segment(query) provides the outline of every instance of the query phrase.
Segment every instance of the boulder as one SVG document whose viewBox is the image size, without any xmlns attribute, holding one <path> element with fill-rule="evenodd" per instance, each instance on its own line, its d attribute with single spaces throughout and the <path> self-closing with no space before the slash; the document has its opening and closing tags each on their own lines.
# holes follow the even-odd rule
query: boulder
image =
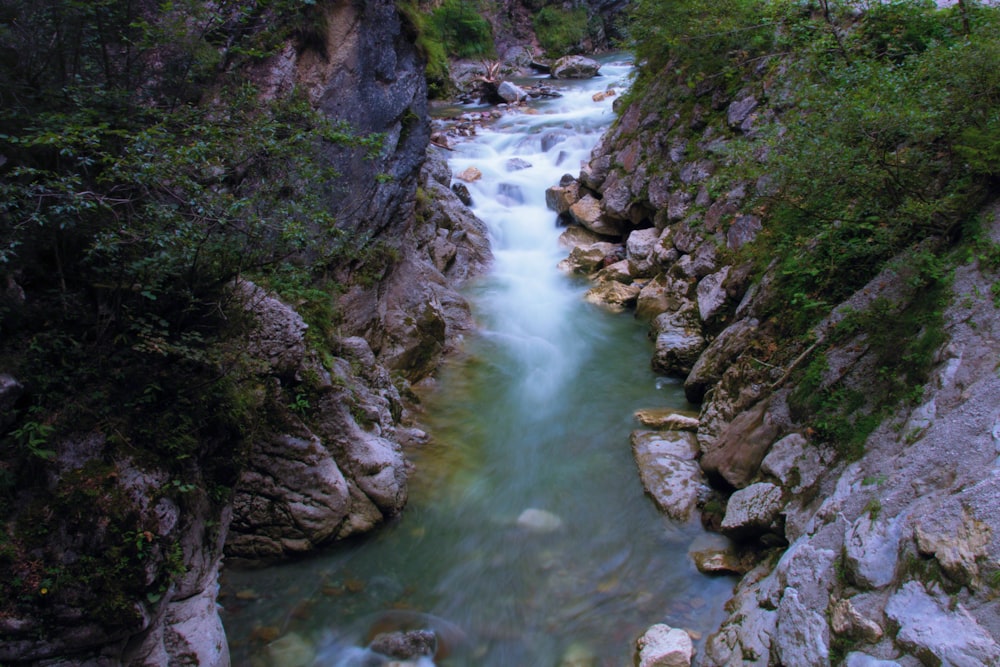
<svg viewBox="0 0 1000 667">
<path fill-rule="evenodd" d="M 401 660 L 407 660 L 434 656 L 437 651 L 437 638 L 433 630 L 426 629 L 390 632 L 378 635 L 372 640 L 368 648 L 377 653 Z"/>
<path fill-rule="evenodd" d="M 604 307 L 613 312 L 622 312 L 635 304 L 641 289 L 637 284 L 626 284 L 617 280 L 603 280 L 593 287 L 585 294 L 584 298 L 587 302 Z"/>
<path fill-rule="evenodd" d="M 514 104 L 518 103 L 528 98 L 528 94 L 525 90 L 514 84 L 508 81 L 502 81 L 497 88 L 497 95 L 507 103 Z"/>
<path fill-rule="evenodd" d="M 730 104 L 726 111 L 727 122 L 731 128 L 738 129 L 747 118 L 757 107 L 759 103 L 757 99 L 751 95 L 735 101 Z"/>
<path fill-rule="evenodd" d="M 706 533 L 695 540 L 689 550 L 688 554 L 699 571 L 705 574 L 731 574 L 742 575 L 751 570 L 751 562 L 741 554 L 733 542 L 721 535 L 712 533 Z"/>
<path fill-rule="evenodd" d="M 694 304 L 689 298 L 693 291 L 693 285 L 689 281 L 670 275 L 660 274 L 643 286 L 636 304 L 636 318 L 647 320 L 654 320 L 659 316 L 670 311 L 678 311 L 688 308 L 694 308 Z"/>
<path fill-rule="evenodd" d="M 562 247 L 571 249 L 580 246 L 587 246 L 602 242 L 602 237 L 587 229 L 579 226 L 574 225 L 566 228 L 559 237 L 559 243 Z"/>
<path fill-rule="evenodd" d="M 476 167 L 470 166 L 455 176 L 458 179 L 469 183 L 474 182 L 482 178 L 482 172 Z"/>
<path fill-rule="evenodd" d="M 690 371 L 705 347 L 705 340 L 702 333 L 700 321 L 694 308 L 690 307 L 679 311 L 664 313 L 656 317 L 653 323 L 653 329 L 655 333 L 655 350 L 652 362 L 654 369 L 670 374 L 686 375 Z"/>
<path fill-rule="evenodd" d="M 237 284 L 236 289 L 243 301 L 243 306 L 247 313 L 252 313 L 255 319 L 255 325 L 248 334 L 247 351 L 251 356 L 266 361 L 276 375 L 285 375 L 294 373 L 302 363 L 306 351 L 305 336 L 307 325 L 299 314 L 292 308 L 249 281 L 244 280 Z"/>
<path fill-rule="evenodd" d="M 881 640 L 884 633 L 882 628 L 874 621 L 862 615 L 855 607 L 850 599 L 834 600 L 830 608 L 830 624 L 832 629 L 836 634 L 865 641 L 874 644 Z"/>
<path fill-rule="evenodd" d="M 571 206 L 580 200 L 580 186 L 577 181 L 573 181 L 565 186 L 561 185 L 553 186 L 547 189 L 545 193 L 546 204 L 548 208 L 561 215 L 569 212 Z"/>
<path fill-rule="evenodd" d="M 922 515 L 917 521 L 914 527 L 914 535 L 918 549 L 923 555 L 930 555 L 936 558 L 945 574 L 955 582 L 963 585 L 978 583 L 979 575 L 978 561 L 987 557 L 987 548 L 991 541 L 992 533 L 990 526 L 974 518 L 966 507 L 952 507 L 950 512 L 940 508 Z"/>
<path fill-rule="evenodd" d="M 534 165 L 522 158 L 516 157 L 508 160 L 505 164 L 506 171 L 513 172 L 530 168 Z"/>
<path fill-rule="evenodd" d="M 947 600 L 943 603 L 928 594 L 923 585 L 916 581 L 909 581 L 889 599 L 885 609 L 887 617 L 899 628 L 896 638 L 898 644 L 919 658 L 924 664 L 939 665 L 1000 665 L 1000 647 L 987 631 L 960 605 L 951 610 Z"/>
<path fill-rule="evenodd" d="M 561 58 L 554 63 L 551 68 L 551 74 L 552 78 L 561 79 L 583 79 L 592 78 L 598 74 L 601 66 L 597 61 L 578 55 L 569 55 Z"/>
<path fill-rule="evenodd" d="M 729 228 L 726 235 L 727 241 L 727 247 L 732 250 L 738 249 L 755 238 L 757 234 L 762 228 L 762 223 L 760 218 L 755 215 L 737 215 L 732 224 Z"/>
<path fill-rule="evenodd" d="M 743 488 L 755 477 L 762 461 L 778 433 L 778 427 L 768 414 L 769 400 L 764 400 L 741 412 L 724 428 L 714 442 L 707 443 L 701 462 L 702 468 L 710 475 L 717 475 L 736 488 Z"/>
<path fill-rule="evenodd" d="M 629 264 L 629 271 L 635 278 L 645 278 L 650 277 L 654 274 L 657 267 L 657 259 L 655 251 L 661 232 L 654 228 L 633 231 L 629 236 L 626 242 L 626 254 Z"/>
<path fill-rule="evenodd" d="M 900 551 L 902 516 L 891 519 L 866 513 L 856 519 L 845 535 L 844 560 L 848 575 L 855 584 L 862 588 L 877 589 L 888 585 L 894 580 Z"/>
<path fill-rule="evenodd" d="M 629 286 L 633 281 L 633 277 L 630 271 L 629 261 L 625 260 L 621 260 L 610 264 L 599 270 L 595 278 L 598 283 L 605 282 L 618 282 Z"/>
<path fill-rule="evenodd" d="M 778 610 L 777 625 L 773 640 L 773 646 L 779 664 L 785 667 L 822 667 L 830 665 L 829 645 L 830 641 L 828 624 L 826 618 L 803 604 L 799 599 L 796 589 L 788 587 L 784 591 Z"/>
<path fill-rule="evenodd" d="M 696 505 L 700 491 L 704 485 L 702 474 L 692 455 L 696 452 L 695 437 L 689 433 L 674 432 L 667 434 L 644 432 L 634 432 L 632 439 L 632 449 L 643 486 L 662 512 L 677 521 L 687 521 Z"/>
<path fill-rule="evenodd" d="M 567 258 L 561 261 L 558 265 L 559 269 L 567 273 L 586 275 L 593 273 L 601 266 L 607 256 L 615 251 L 617 245 L 606 242 L 598 242 L 586 246 L 582 245 L 574 247 Z"/>
<path fill-rule="evenodd" d="M 686 397 L 689 402 L 699 403 L 703 400 L 706 390 L 720 380 L 725 372 L 754 339 L 759 322 L 754 318 L 738 320 L 719 334 L 699 357 L 685 380 L 684 387 Z"/>
<path fill-rule="evenodd" d="M 600 201 L 587 193 L 569 208 L 569 214 L 576 223 L 598 234 L 606 236 L 621 236 L 621 227 L 619 222 L 611 220 L 604 216 Z"/>
<path fill-rule="evenodd" d="M 727 294 L 723 286 L 731 268 L 727 266 L 720 271 L 706 276 L 700 280 L 696 289 L 698 308 L 702 321 L 707 322 L 715 316 L 726 302 Z"/>
<path fill-rule="evenodd" d="M 754 536 L 773 531 L 778 518 L 784 506 L 781 488 L 766 482 L 753 484 L 736 492 L 730 497 L 721 527 L 722 533 L 737 537 L 745 537 Z"/>
<path fill-rule="evenodd" d="M 637 410 L 634 415 L 641 424 L 650 428 L 672 431 L 686 431 L 697 432 L 699 425 L 697 416 L 681 414 L 672 409 L 660 409 L 650 408 Z"/>
<path fill-rule="evenodd" d="M 637 642 L 638 656 L 638 667 L 690 667 L 694 652 L 694 648 L 690 635 L 684 630 L 671 627 L 665 624 L 658 624 L 649 628 Z"/>
<path fill-rule="evenodd" d="M 799 493 L 814 484 L 824 469 L 818 449 L 810 446 L 804 436 L 798 433 L 792 433 L 774 443 L 761 465 L 761 470 L 779 481 L 781 485 L 794 493 Z"/>
</svg>

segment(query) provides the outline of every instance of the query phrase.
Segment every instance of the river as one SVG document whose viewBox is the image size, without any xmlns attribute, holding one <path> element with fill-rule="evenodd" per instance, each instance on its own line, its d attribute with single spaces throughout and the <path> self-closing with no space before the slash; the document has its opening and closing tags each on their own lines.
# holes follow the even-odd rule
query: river
<svg viewBox="0 0 1000 667">
<path fill-rule="evenodd" d="M 597 79 L 556 83 L 563 97 L 530 103 L 534 113 L 508 114 L 457 147 L 449 160 L 455 174 L 474 165 L 484 176 L 470 185 L 474 211 L 489 226 L 495 259 L 491 272 L 466 290 L 480 330 L 465 341 L 463 353 L 445 365 L 433 390 L 424 397 L 424 425 L 433 441 L 414 453 L 409 504 L 400 517 L 370 536 L 335 545 L 311 558 L 258 571 L 226 573 L 223 601 L 234 666 L 284 667 L 388 664 L 362 647 L 380 628 L 432 629 L 443 646 L 436 665 L 491 667 L 587 667 L 632 665 L 636 638 L 650 625 L 663 622 L 702 637 L 720 624 L 733 579 L 700 575 L 686 554 L 704 534 L 697 520 L 681 526 L 660 515 L 641 487 L 629 443 L 636 408 L 687 407 L 680 384 L 651 372 L 647 327 L 628 314 L 611 314 L 582 300 L 588 286 L 555 268 L 568 251 L 560 246 L 555 214 L 546 208 L 544 191 L 566 173 L 575 174 L 613 118 L 612 98 L 596 103 L 592 94 L 612 86 L 620 93 L 627 84 L 630 63 L 608 58 Z"/>
</svg>

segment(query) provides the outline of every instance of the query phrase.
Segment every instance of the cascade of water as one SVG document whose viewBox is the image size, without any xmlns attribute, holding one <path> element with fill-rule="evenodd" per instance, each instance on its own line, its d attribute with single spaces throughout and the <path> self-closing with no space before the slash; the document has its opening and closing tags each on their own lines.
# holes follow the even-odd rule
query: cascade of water
<svg viewBox="0 0 1000 667">
<path fill-rule="evenodd" d="M 282 653 L 273 644 L 257 662 L 262 665 L 379 665 L 389 661 L 365 646 L 379 630 L 430 630 L 439 646 L 435 665 L 505 667 L 532 665 L 618 665 L 630 663 L 635 638 L 658 621 L 703 632 L 717 624 L 732 581 L 699 575 L 686 553 L 701 529 L 697 522 L 681 526 L 662 518 L 642 491 L 627 442 L 636 407 L 685 404 L 679 385 L 651 373 L 645 327 L 627 315 L 611 315 L 583 301 L 586 285 L 562 274 L 555 266 L 564 255 L 554 214 L 545 207 L 545 189 L 566 173 L 576 174 L 612 118 L 611 101 L 593 102 L 593 92 L 624 81 L 629 65 L 605 63 L 600 79 L 564 84 L 563 97 L 536 105 L 539 112 L 507 115 L 456 150 L 450 164 L 456 174 L 473 165 L 484 175 L 470 185 L 474 210 L 489 226 L 496 261 L 489 274 L 468 291 L 481 332 L 467 341 L 467 355 L 443 370 L 437 391 L 427 398 L 427 425 L 434 442 L 417 453 L 409 504 L 401 519 L 365 538 L 306 561 L 272 568 L 263 573 L 229 573 L 230 588 L 253 587 L 257 597 L 251 615 L 226 620 L 235 656 L 246 655 L 253 624 L 277 627 L 291 648 Z"/>
</svg>

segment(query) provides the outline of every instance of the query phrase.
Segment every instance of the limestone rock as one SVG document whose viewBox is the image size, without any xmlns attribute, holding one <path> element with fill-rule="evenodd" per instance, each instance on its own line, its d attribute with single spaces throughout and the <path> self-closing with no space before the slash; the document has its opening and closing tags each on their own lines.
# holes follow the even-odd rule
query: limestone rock
<svg viewBox="0 0 1000 667">
<path fill-rule="evenodd" d="M 650 408 L 637 410 L 633 415 L 645 426 L 652 428 L 663 430 L 686 431 L 697 431 L 699 424 L 697 416 L 681 414 L 671 409 L 659 409 Z"/>
<path fill-rule="evenodd" d="M 237 286 L 247 312 L 253 313 L 257 325 L 250 330 L 247 350 L 253 356 L 266 361 L 276 374 L 292 374 L 300 365 L 305 355 L 306 346 L 304 337 L 307 326 L 301 316 L 290 307 L 249 281 L 241 281 Z"/>
<path fill-rule="evenodd" d="M 596 280 L 598 283 L 607 282 L 616 282 L 631 286 L 633 282 L 633 277 L 630 271 L 629 263 L 626 259 L 607 265 L 596 274 Z M 636 299 L 641 288 L 636 284 Z"/>
<path fill-rule="evenodd" d="M 775 652 L 780 664 L 786 667 L 821 667 L 830 665 L 829 650 L 829 629 L 826 619 L 818 613 L 808 608 L 800 602 L 796 589 L 790 587 L 785 590 L 778 608 L 778 616 L 774 642 Z"/>
<path fill-rule="evenodd" d="M 288 551 L 306 551 L 333 538 L 350 510 L 348 486 L 343 474 L 331 455 L 314 434 L 297 436 L 284 433 L 256 443 L 252 449 L 246 466 L 236 486 L 233 499 L 234 517 L 226 550 L 231 556 L 256 561 L 281 557 Z"/>
<path fill-rule="evenodd" d="M 823 470 L 823 465 L 817 448 L 809 446 L 804 436 L 798 433 L 792 433 L 774 443 L 761 465 L 761 471 L 774 477 L 786 488 L 794 493 L 798 493 L 814 484 Z"/>
<path fill-rule="evenodd" d="M 545 193 L 546 204 L 548 208 L 561 215 L 570 211 L 571 206 L 577 202 L 580 198 L 580 186 L 577 181 L 573 181 L 566 185 L 559 185 L 548 188 Z"/>
<path fill-rule="evenodd" d="M 836 634 L 859 639 L 874 644 L 881 640 L 884 633 L 882 628 L 874 621 L 865 617 L 855 608 L 850 599 L 840 599 L 833 602 L 830 611 L 830 624 L 832 629 Z"/>
<path fill-rule="evenodd" d="M 635 303 L 641 288 L 634 284 L 625 284 L 616 280 L 607 280 L 599 283 L 589 290 L 584 297 L 587 302 L 602 306 L 613 312 L 623 312 Z"/>
<path fill-rule="evenodd" d="M 677 455 L 687 456 L 695 449 L 693 439 L 689 433 L 652 434 L 639 432 L 632 435 L 632 449 L 644 488 L 656 503 L 660 510 L 675 520 L 684 521 L 689 519 L 698 499 L 699 491 L 704 484 L 700 469 L 695 461 Z"/>
<path fill-rule="evenodd" d="M 660 231 L 654 228 L 633 231 L 629 236 L 626 243 L 626 250 L 630 273 L 636 278 L 651 277 L 656 268 L 655 246 L 659 241 Z"/>
<path fill-rule="evenodd" d="M 369 645 L 369 649 L 380 654 L 403 660 L 408 660 L 416 658 L 433 656 L 437 650 L 437 638 L 433 630 L 422 629 L 418 630 L 402 631 L 384 633 L 376 636 Z"/>
<path fill-rule="evenodd" d="M 639 653 L 638 667 L 690 667 L 692 658 L 694 654 L 694 648 L 690 637 L 686 631 L 663 624 L 658 624 L 649 628 L 637 642 L 637 646 Z"/>
<path fill-rule="evenodd" d="M 748 96 L 730 103 L 726 113 L 729 126 L 735 129 L 740 127 L 747 118 L 757 107 L 759 103 L 755 97 Z"/>
<path fill-rule="evenodd" d="M 218 611 L 215 587 L 211 587 L 184 600 L 171 601 L 168 607 L 164 631 L 164 647 L 168 656 L 189 656 L 194 659 L 194 664 L 206 667 L 228 667 L 230 663 L 230 656 L 224 628 Z"/>
<path fill-rule="evenodd" d="M 708 533 L 696 540 L 689 550 L 688 554 L 699 571 L 706 574 L 731 574 L 742 575 L 747 573 L 751 568 L 750 563 L 741 555 L 732 541 L 720 535 Z"/>
<path fill-rule="evenodd" d="M 630 439 L 635 455 L 644 457 L 669 456 L 684 460 L 693 460 L 697 458 L 698 452 L 697 440 L 693 433 L 682 431 L 667 431 L 633 430 L 630 435 Z"/>
<path fill-rule="evenodd" d="M 515 104 L 527 99 L 528 93 L 520 87 L 508 81 L 502 81 L 497 88 L 497 93 L 506 103 Z"/>
<path fill-rule="evenodd" d="M 866 513 L 856 519 L 846 535 L 844 558 L 848 573 L 858 586 L 870 589 L 876 589 L 890 584 L 895 576 L 900 546 L 902 517 L 889 520 L 883 517 L 873 517 Z"/>
<path fill-rule="evenodd" d="M 621 232 L 620 223 L 604 217 L 601 202 L 588 193 L 570 207 L 569 212 L 574 221 L 584 227 L 598 234 L 606 236 L 619 236 Z"/>
<path fill-rule="evenodd" d="M 752 407 L 741 412 L 729 423 L 715 440 L 706 447 L 700 464 L 706 473 L 718 475 L 731 485 L 737 488 L 745 487 L 756 474 L 762 461 L 778 432 L 778 427 L 768 415 L 769 400 L 762 400 Z"/>
<path fill-rule="evenodd" d="M 562 247 L 571 249 L 580 246 L 589 246 L 603 241 L 601 236 L 587 229 L 580 226 L 573 225 L 566 228 L 559 237 L 559 243 Z"/>
<path fill-rule="evenodd" d="M 573 248 L 568 257 L 560 262 L 558 266 L 560 270 L 572 274 L 589 275 L 598 269 L 608 255 L 615 251 L 616 245 L 606 242 L 599 242 L 588 245 L 580 245 Z"/>
<path fill-rule="evenodd" d="M 876 658 L 860 652 L 855 651 L 848 654 L 845 659 L 844 663 L 844 667 L 901 667 L 899 663 L 893 660 L 885 660 Z"/>
<path fill-rule="evenodd" d="M 930 664 L 983 666 L 1000 664 L 1000 647 L 985 629 L 960 606 L 952 611 L 930 595 L 918 581 L 909 581 L 889 599 L 885 613 L 899 628 L 896 638 L 897 643 L 918 657 L 925 664 Z"/>
<path fill-rule="evenodd" d="M 686 397 L 689 402 L 700 403 L 708 389 L 722 378 L 723 374 L 749 345 L 753 341 L 759 322 L 753 318 L 738 320 L 719 334 L 699 357 L 685 380 L 684 387 Z"/>
<path fill-rule="evenodd" d="M 482 172 L 476 166 L 470 166 L 455 176 L 458 179 L 469 183 L 474 182 L 482 178 Z"/>
<path fill-rule="evenodd" d="M 727 296 L 724 284 L 730 270 L 728 266 L 715 273 L 706 276 L 699 281 L 696 292 L 699 312 L 701 319 L 706 322 L 712 319 L 726 302 Z"/>
<path fill-rule="evenodd" d="M 691 307 L 680 311 L 663 313 L 654 319 L 653 328 L 656 334 L 653 365 L 656 370 L 674 374 L 686 375 L 690 371 L 705 347 L 705 342 L 695 308 Z"/>
<path fill-rule="evenodd" d="M 964 508 L 951 508 L 951 512 L 939 510 L 922 515 L 913 527 L 918 549 L 922 554 L 932 555 L 937 559 L 947 576 L 957 583 L 968 584 L 976 581 L 979 576 L 978 559 L 986 556 L 992 533 L 990 526 L 977 520 Z"/>
<path fill-rule="evenodd" d="M 268 646 L 267 652 L 272 664 L 284 667 L 308 667 L 313 664 L 316 657 L 315 651 L 308 641 L 297 632 L 291 632 L 271 642 Z"/>
<path fill-rule="evenodd" d="M 643 286 L 636 304 L 636 315 L 637 319 L 652 320 L 669 311 L 678 311 L 694 307 L 693 303 L 689 298 L 692 292 L 692 284 L 688 281 L 664 274 L 660 274 Z"/>
<path fill-rule="evenodd" d="M 570 55 L 559 59 L 552 65 L 551 72 L 552 78 L 563 79 L 586 79 L 591 78 L 597 75 L 600 69 L 600 63 L 589 58 L 577 55 Z"/>
<path fill-rule="evenodd" d="M 736 492 L 730 497 L 721 527 L 723 533 L 739 536 L 745 536 L 764 533 L 772 529 L 783 507 L 781 488 L 765 482 L 753 484 Z"/>
<path fill-rule="evenodd" d="M 747 243 L 751 242 L 762 228 L 762 221 L 758 216 L 752 215 L 738 215 L 734 220 L 727 232 L 727 247 L 733 250 L 738 249 Z"/>
</svg>

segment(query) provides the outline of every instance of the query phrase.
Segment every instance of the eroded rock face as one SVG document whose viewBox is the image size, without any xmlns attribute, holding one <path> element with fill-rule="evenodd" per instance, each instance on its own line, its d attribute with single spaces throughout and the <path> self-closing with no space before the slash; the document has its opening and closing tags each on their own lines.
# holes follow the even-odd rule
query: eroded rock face
<svg viewBox="0 0 1000 667">
<path fill-rule="evenodd" d="M 551 74 L 553 78 L 562 79 L 584 79 L 591 78 L 597 75 L 600 69 L 600 63 L 584 56 L 570 55 L 559 59 L 553 65 L 551 69 Z"/>
</svg>

